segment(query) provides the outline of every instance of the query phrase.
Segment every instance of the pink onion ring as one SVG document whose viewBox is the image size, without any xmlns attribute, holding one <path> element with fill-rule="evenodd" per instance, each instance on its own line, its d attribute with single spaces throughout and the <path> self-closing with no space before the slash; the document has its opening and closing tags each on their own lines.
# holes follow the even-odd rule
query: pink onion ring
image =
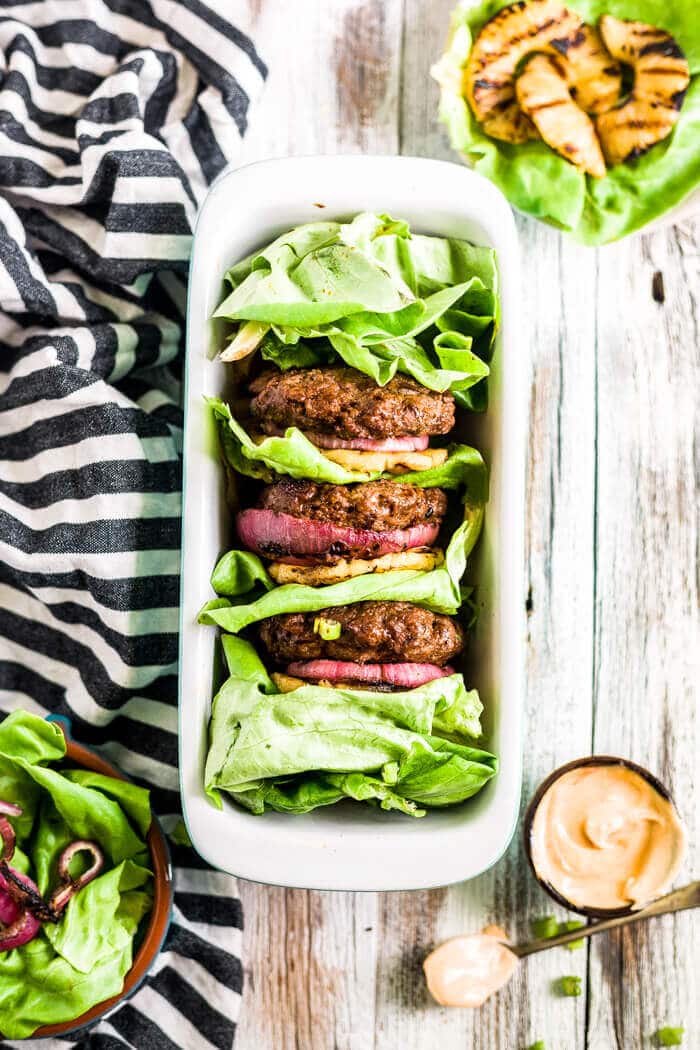
<svg viewBox="0 0 700 1050">
<path fill-rule="evenodd" d="M 4 861 L 0 865 L 0 891 L 7 893 L 15 902 L 19 909 L 30 911 L 35 918 L 41 922 L 56 921 L 52 910 L 41 894 L 35 882 L 28 876 L 15 870 Z"/>
<path fill-rule="evenodd" d="M 397 663 L 362 664 L 353 662 L 320 659 L 303 662 L 293 662 L 287 667 L 287 672 L 290 676 L 319 680 L 386 684 L 408 688 L 413 688 L 455 673 L 450 666 L 441 667 L 428 663 L 413 663 L 409 662 Z"/>
<path fill-rule="evenodd" d="M 19 911 L 13 922 L 0 929 L 0 951 L 8 951 L 26 944 L 34 938 L 39 930 L 41 924 L 29 910 Z"/>
<path fill-rule="evenodd" d="M 13 892 L 16 888 L 6 880 L 0 870 L 0 951 L 8 951 L 27 943 L 35 937 L 40 927 L 40 921 L 26 908 L 19 904 Z M 12 869 L 3 861 L 0 867 L 11 874 L 18 882 L 26 877 L 20 875 Z M 27 880 L 35 890 L 38 896 L 38 890 L 31 881 Z"/>
<path fill-rule="evenodd" d="M 4 889 L 0 889 L 0 927 L 6 927 L 14 923 L 20 914 L 21 910 L 10 894 Z"/>
<path fill-rule="evenodd" d="M 22 816 L 23 811 L 21 806 L 2 800 L 0 800 L 0 814 L 5 814 L 11 816 Z"/>
<path fill-rule="evenodd" d="M 96 877 L 101 872 L 104 865 L 104 855 L 96 843 L 86 840 L 77 840 L 64 849 L 59 858 L 58 865 L 58 873 L 61 881 L 50 897 L 48 904 L 54 917 L 54 921 L 57 921 L 72 897 Z M 75 856 L 81 852 L 89 852 L 92 856 L 92 864 L 83 874 L 74 879 L 70 873 L 70 864 Z"/>
<path fill-rule="evenodd" d="M 314 444 L 320 448 L 327 449 L 346 449 L 364 451 L 403 452 L 404 451 L 423 451 L 428 447 L 429 435 L 409 436 L 404 436 L 385 439 L 374 439 L 362 438 L 346 439 L 315 432 L 309 432 L 304 435 Z"/>
<path fill-rule="evenodd" d="M 421 524 L 402 530 L 377 531 L 340 526 L 327 522 L 319 522 L 265 509 L 247 509 L 237 515 L 236 523 L 239 536 L 244 546 L 262 556 L 282 561 L 289 557 L 314 556 L 321 561 L 351 555 L 357 557 L 375 557 L 431 545 L 439 534 L 439 524 Z"/>
<path fill-rule="evenodd" d="M 429 445 L 429 435 L 401 436 L 384 439 L 356 438 L 345 438 L 313 431 L 303 431 L 306 438 L 319 448 L 328 449 L 342 449 L 366 451 L 400 452 L 405 451 L 424 451 Z M 286 430 L 279 428 L 268 428 L 274 430 L 274 435 L 283 436 Z"/>
</svg>

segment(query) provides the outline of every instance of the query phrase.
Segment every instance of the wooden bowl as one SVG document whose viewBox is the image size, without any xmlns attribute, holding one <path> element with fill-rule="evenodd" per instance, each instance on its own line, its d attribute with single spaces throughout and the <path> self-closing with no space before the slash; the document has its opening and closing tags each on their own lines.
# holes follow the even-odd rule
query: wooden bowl
<svg viewBox="0 0 700 1050">
<path fill-rule="evenodd" d="M 639 908 L 632 904 L 619 908 L 605 909 L 575 905 L 561 894 L 545 879 L 540 876 L 533 861 L 531 843 L 531 832 L 535 813 L 545 793 L 558 778 L 571 770 L 591 765 L 600 766 L 618 765 L 626 767 L 636 773 L 650 784 L 660 796 L 666 800 L 677 810 L 671 795 L 664 785 L 648 770 L 627 759 L 606 755 L 593 755 L 576 759 L 557 768 L 539 785 L 532 798 L 526 811 L 523 824 L 523 836 L 525 853 L 532 873 L 542 888 L 559 904 L 569 910 L 593 919 L 604 919 L 626 915 Z"/>
<path fill-rule="evenodd" d="M 154 884 L 154 896 L 153 905 L 145 932 L 136 952 L 131 968 L 126 974 L 122 991 L 71 1020 L 42 1026 L 36 1030 L 30 1038 L 64 1037 L 88 1026 L 103 1018 L 137 990 L 153 964 L 162 946 L 170 924 L 173 894 L 171 865 L 169 849 L 164 834 L 154 815 L 146 840 L 149 851 Z M 66 719 L 57 717 L 49 719 L 59 725 L 65 735 L 67 748 L 65 761 L 75 765 L 104 775 L 123 780 L 129 780 L 126 776 L 96 753 L 73 740 L 70 734 L 70 722 Z"/>
</svg>

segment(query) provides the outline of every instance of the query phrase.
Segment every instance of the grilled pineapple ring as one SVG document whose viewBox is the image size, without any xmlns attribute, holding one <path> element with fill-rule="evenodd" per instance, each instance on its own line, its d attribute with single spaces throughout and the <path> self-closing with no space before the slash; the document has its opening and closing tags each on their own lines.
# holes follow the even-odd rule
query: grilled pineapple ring
<svg viewBox="0 0 700 1050">
<path fill-rule="evenodd" d="M 596 127 L 608 164 L 615 165 L 639 156 L 670 134 L 676 122 L 690 79 L 689 67 L 683 52 L 673 37 L 664 31 L 643 23 L 622 21 L 606 14 L 600 21 L 600 31 L 609 52 L 617 59 L 631 66 L 634 72 L 634 84 L 629 97 L 618 107 L 596 117 Z"/>
<path fill-rule="evenodd" d="M 565 76 L 554 59 L 544 54 L 537 54 L 528 60 L 516 83 L 517 99 L 524 113 L 532 120 L 545 143 L 583 171 L 597 178 L 605 176 L 606 167 L 594 126 L 588 115 L 574 102 Z"/>
<path fill-rule="evenodd" d="M 580 109 L 589 114 L 599 114 L 608 110 L 619 101 L 622 85 L 622 75 L 620 66 L 610 55 L 596 27 L 581 23 L 581 27 L 566 37 L 557 37 L 551 41 L 548 52 L 558 55 L 557 65 L 565 76 L 573 98 Z"/>
<path fill-rule="evenodd" d="M 429 448 L 422 451 L 387 452 L 381 451 L 362 451 L 347 449 L 321 450 L 325 457 L 349 470 L 368 472 L 388 472 L 394 474 L 425 470 L 442 465 L 446 461 L 448 454 L 445 448 Z"/>
<path fill-rule="evenodd" d="M 472 48 L 465 70 L 464 91 L 473 113 L 487 134 L 504 141 L 520 143 L 539 136 L 536 126 L 521 109 L 516 98 L 516 70 L 526 56 L 536 52 L 546 52 L 556 56 L 577 104 L 584 110 L 596 113 L 614 104 L 620 94 L 621 76 L 619 68 L 607 52 L 595 28 L 586 25 L 579 15 L 569 10 L 557 0 L 520 0 L 498 12 L 481 30 Z"/>
<path fill-rule="evenodd" d="M 408 570 L 425 572 L 439 567 L 444 561 L 443 551 L 435 548 L 420 550 L 411 550 L 385 555 L 372 559 L 341 559 L 332 565 L 294 565 L 273 562 L 267 566 L 268 572 L 278 585 L 294 583 L 310 586 L 325 586 L 362 575 Z"/>
</svg>

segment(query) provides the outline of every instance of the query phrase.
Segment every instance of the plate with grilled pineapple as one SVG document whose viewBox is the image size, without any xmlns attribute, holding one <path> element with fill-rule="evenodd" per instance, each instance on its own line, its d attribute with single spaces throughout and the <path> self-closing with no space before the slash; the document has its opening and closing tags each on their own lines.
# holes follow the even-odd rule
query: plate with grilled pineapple
<svg viewBox="0 0 700 1050">
<path fill-rule="evenodd" d="M 566 0 L 522 0 L 504 5 L 497 0 L 463 0 L 454 13 L 446 52 L 432 71 L 441 88 L 441 116 L 447 126 L 452 144 L 475 169 L 495 182 L 516 208 L 567 231 L 585 244 L 602 244 L 619 239 L 694 201 L 700 206 L 700 28 L 695 0 L 663 4 L 658 0 Z"/>
</svg>

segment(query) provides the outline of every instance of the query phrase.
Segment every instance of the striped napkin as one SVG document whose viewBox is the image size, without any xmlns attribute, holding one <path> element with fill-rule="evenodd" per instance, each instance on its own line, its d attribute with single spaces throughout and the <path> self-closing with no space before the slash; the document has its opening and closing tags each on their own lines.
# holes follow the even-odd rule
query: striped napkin
<svg viewBox="0 0 700 1050">
<path fill-rule="evenodd" d="M 80 1038 L 20 1045 L 149 1050 L 227 1050 L 232 1044 L 242 984 L 240 953 L 241 910 L 234 879 L 210 870 L 184 842 L 179 817 L 177 758 L 177 638 L 181 467 L 180 384 L 188 261 L 195 213 L 209 182 L 238 154 L 250 106 L 267 73 L 250 40 L 230 22 L 236 3 L 218 4 L 226 18 L 198 0 L 4 0 L 0 6 L 0 711 L 57 712 L 72 718 L 74 734 L 152 790 L 153 805 L 171 835 L 176 872 L 174 921 L 163 952 L 147 981 L 129 1002 Z"/>
</svg>

